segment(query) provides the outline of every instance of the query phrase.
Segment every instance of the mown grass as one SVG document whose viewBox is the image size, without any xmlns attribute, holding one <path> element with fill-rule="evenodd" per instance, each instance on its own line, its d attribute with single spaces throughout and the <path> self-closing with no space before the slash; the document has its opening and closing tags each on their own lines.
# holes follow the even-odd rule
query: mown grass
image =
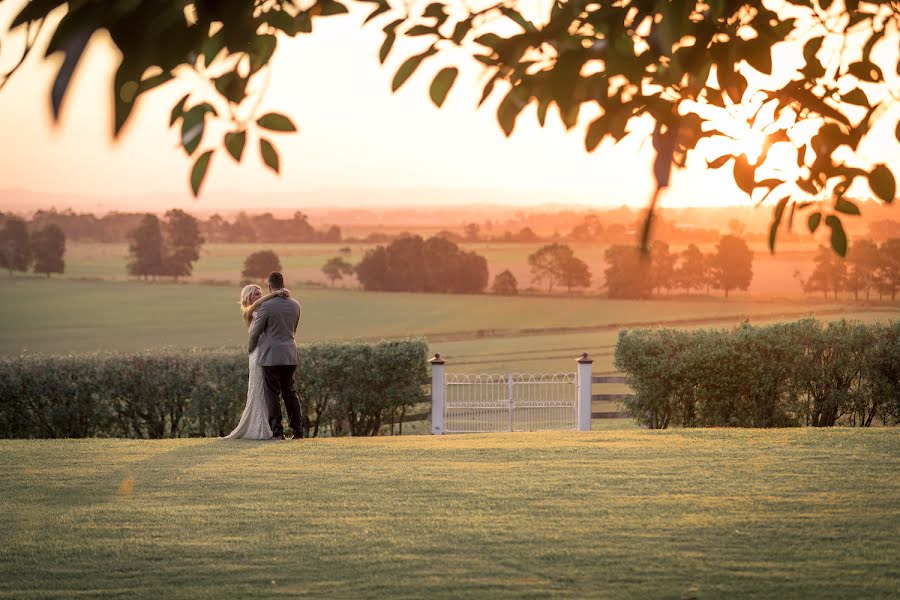
<svg viewBox="0 0 900 600">
<path fill-rule="evenodd" d="M 900 593 L 900 441 L 894 429 L 621 431 L 316 440 L 293 443 L 224 442 L 215 440 L 142 441 L 138 440 L 0 441 L 0 597 L 193 598 L 272 596 L 404 597 L 801 598 L 887 598 Z"/>
<path fill-rule="evenodd" d="M 735 323 L 745 318 L 760 319 L 784 318 L 812 312 L 836 316 L 843 308 L 838 304 L 799 305 L 788 302 L 756 302 L 720 299 L 623 301 L 592 298 L 514 297 L 359 292 L 348 290 L 294 288 L 295 295 L 303 304 L 299 341 L 393 338 L 425 334 L 436 351 L 456 341 L 467 341 L 468 345 L 449 346 L 460 360 L 468 353 L 493 354 L 501 360 L 484 363 L 484 369 L 508 367 L 503 355 L 514 350 L 538 350 L 559 346 L 559 364 L 567 364 L 582 351 L 609 345 L 617 327 L 698 319 L 720 319 L 722 324 Z M 59 353 L 105 349 L 131 351 L 168 345 L 182 347 L 243 346 L 247 337 L 238 313 L 239 286 L 213 286 L 30 279 L 13 278 L 0 284 L 0 303 L 4 308 L 4 320 L 0 332 L 0 353 L 34 352 Z M 864 310 L 886 319 L 900 315 L 900 307 L 873 308 Z M 569 340 L 552 341 L 551 336 L 568 336 Z"/>
<path fill-rule="evenodd" d="M 320 269 L 330 258 L 341 256 L 353 264 L 358 263 L 372 244 L 347 243 L 331 244 L 296 244 L 262 242 L 231 244 L 209 243 L 202 246 L 200 258 L 195 264 L 191 281 L 214 280 L 236 283 L 240 281 L 244 260 L 250 254 L 261 249 L 271 249 L 279 256 L 282 266 L 291 281 L 327 282 Z M 755 276 L 749 291 L 753 295 L 802 297 L 802 290 L 794 274 L 798 269 L 805 277 L 811 271 L 813 251 L 788 244 L 773 256 L 763 242 L 750 242 L 755 252 L 754 269 Z M 127 278 L 126 264 L 129 247 L 124 243 L 85 243 L 72 241 L 67 245 L 65 278 L 98 278 L 123 280 Z M 514 274 L 521 290 L 531 287 L 545 291 L 545 284 L 533 283 L 527 257 L 545 243 L 523 243 L 465 242 L 460 244 L 463 249 L 476 252 L 487 259 L 491 276 L 508 269 Z M 603 278 L 605 244 L 569 242 L 577 256 L 586 262 L 594 275 L 593 293 L 597 292 Z M 715 243 L 699 244 L 704 252 L 715 252 Z M 680 252 L 687 244 L 671 244 L 671 252 Z M 351 278 L 339 285 L 357 287 L 356 279 Z M 342 255 L 339 249 L 348 247 L 351 253 Z"/>
</svg>

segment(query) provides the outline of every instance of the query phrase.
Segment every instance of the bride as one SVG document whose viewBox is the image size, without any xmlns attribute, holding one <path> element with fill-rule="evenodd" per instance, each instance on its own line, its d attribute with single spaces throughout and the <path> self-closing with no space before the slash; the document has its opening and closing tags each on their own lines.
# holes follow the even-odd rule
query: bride
<svg viewBox="0 0 900 600">
<path fill-rule="evenodd" d="M 272 435 L 265 398 L 265 390 L 263 370 L 257 363 L 259 344 L 249 356 L 249 373 L 247 397 L 245 408 L 239 422 L 233 431 L 222 439 L 242 439 L 265 440 L 271 439 Z M 261 289 L 258 285 L 251 284 L 244 287 L 241 293 L 240 302 L 242 316 L 245 326 L 249 329 L 258 309 L 263 302 L 278 296 L 290 297 L 289 291 L 284 289 L 263 295 Z"/>
</svg>

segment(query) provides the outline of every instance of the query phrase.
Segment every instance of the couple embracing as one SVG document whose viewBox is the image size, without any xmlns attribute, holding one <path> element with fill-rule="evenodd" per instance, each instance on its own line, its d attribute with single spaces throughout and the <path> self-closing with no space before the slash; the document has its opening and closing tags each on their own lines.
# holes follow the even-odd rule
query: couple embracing
<svg viewBox="0 0 900 600">
<path fill-rule="evenodd" d="M 285 288 L 282 273 L 272 271 L 267 280 L 269 294 L 263 295 L 260 286 L 248 285 L 243 288 L 240 301 L 243 320 L 249 331 L 249 374 L 246 404 L 238 426 L 224 439 L 285 440 L 282 421 L 281 398 L 284 402 L 294 439 L 302 439 L 303 431 L 299 399 L 294 384 L 294 376 L 298 362 L 298 353 L 295 337 L 301 313 L 300 304 L 290 296 L 290 292 Z"/>
</svg>

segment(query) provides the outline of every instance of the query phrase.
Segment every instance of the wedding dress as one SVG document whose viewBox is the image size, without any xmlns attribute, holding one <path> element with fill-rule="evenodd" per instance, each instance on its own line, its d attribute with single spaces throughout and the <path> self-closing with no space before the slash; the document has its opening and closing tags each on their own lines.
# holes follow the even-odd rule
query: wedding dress
<svg viewBox="0 0 900 600">
<path fill-rule="evenodd" d="M 265 387 L 263 369 L 257 362 L 257 357 L 260 347 L 259 344 L 249 356 L 249 373 L 247 397 L 246 404 L 240 420 L 235 429 L 223 439 L 240 439 L 267 440 L 272 437 L 272 431 L 270 427 L 265 396 Z M 258 316 L 254 314 L 254 319 Z"/>
</svg>

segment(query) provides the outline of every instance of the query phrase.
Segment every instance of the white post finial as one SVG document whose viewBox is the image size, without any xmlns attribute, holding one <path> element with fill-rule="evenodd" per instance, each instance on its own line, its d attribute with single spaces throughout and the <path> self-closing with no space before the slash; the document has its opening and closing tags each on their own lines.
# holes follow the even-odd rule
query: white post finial
<svg viewBox="0 0 900 600">
<path fill-rule="evenodd" d="M 592 393 L 592 360 L 585 351 L 577 361 L 578 365 L 577 370 L 577 392 L 578 396 L 577 409 L 577 431 L 591 431 Z"/>
<path fill-rule="evenodd" d="M 431 365 L 432 373 L 431 389 L 432 391 L 432 409 L 431 414 L 432 430 L 432 434 L 437 435 L 442 435 L 444 428 L 444 410 L 445 380 L 445 362 L 441 357 L 439 353 L 436 353 L 433 358 L 428 361 Z"/>
</svg>

